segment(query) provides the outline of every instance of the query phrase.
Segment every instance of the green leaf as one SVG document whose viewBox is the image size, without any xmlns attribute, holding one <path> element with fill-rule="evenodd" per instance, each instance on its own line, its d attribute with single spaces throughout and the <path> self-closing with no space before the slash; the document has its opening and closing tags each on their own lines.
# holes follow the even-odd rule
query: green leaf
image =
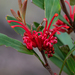
<svg viewBox="0 0 75 75">
<path fill-rule="evenodd" d="M 44 0 L 32 0 L 33 3 L 42 9 L 44 9 Z"/>
<path fill-rule="evenodd" d="M 68 53 L 65 58 L 62 66 L 60 71 L 59 75 L 61 75 L 61 73 L 67 60 L 73 52 L 74 50 L 75 52 L 75 45 L 72 50 L 68 52 Z"/>
<path fill-rule="evenodd" d="M 64 44 L 62 45 L 68 45 L 70 49 L 74 46 L 72 42 L 72 40 L 70 36 L 71 35 L 66 34 L 68 33 L 61 33 L 61 35 L 57 35 L 56 33 L 56 37 Z"/>
<path fill-rule="evenodd" d="M 25 30 L 19 27 L 15 27 L 14 29 L 19 35 L 20 33 L 22 37 L 23 35 L 25 31 Z M 7 15 L 6 20 L 16 20 L 17 21 L 15 18 Z M 13 22 L 9 23 L 10 26 L 16 25 L 18 24 L 19 26 L 20 24 Z M 31 26 L 30 25 L 26 23 L 30 30 Z M 34 26 L 33 29 L 34 30 L 35 30 Z"/>
<path fill-rule="evenodd" d="M 70 25 L 62 15 L 60 13 L 59 20 L 61 20 L 62 21 L 69 26 L 70 26 Z"/>
<path fill-rule="evenodd" d="M 7 47 L 11 47 L 15 49 L 19 52 L 31 55 L 33 55 L 32 49 L 31 51 L 27 49 L 25 45 L 24 45 L 19 41 L 11 38 L 1 33 L 0 34 L 0 45 L 5 45 Z"/>
<path fill-rule="evenodd" d="M 70 5 L 75 5 L 75 0 L 70 0 Z"/>
<path fill-rule="evenodd" d="M 61 7 L 60 4 L 60 0 L 44 0 L 45 10 L 45 17 L 46 17 L 48 21 L 48 25 L 54 15 L 56 13 L 60 14 Z M 57 19 L 59 18 L 55 18 L 54 23 Z"/>
</svg>

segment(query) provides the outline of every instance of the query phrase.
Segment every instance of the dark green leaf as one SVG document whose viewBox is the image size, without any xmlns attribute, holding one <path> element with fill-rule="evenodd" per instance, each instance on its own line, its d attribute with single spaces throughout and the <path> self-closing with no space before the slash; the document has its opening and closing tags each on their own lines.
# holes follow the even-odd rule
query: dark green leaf
<svg viewBox="0 0 75 75">
<path fill-rule="evenodd" d="M 75 5 L 75 0 L 70 0 L 70 5 Z"/>
<path fill-rule="evenodd" d="M 44 9 L 44 0 L 32 0 L 33 3 L 42 9 Z"/>
<path fill-rule="evenodd" d="M 25 45 L 23 45 L 20 41 L 10 38 L 9 37 L 5 35 L 0 33 L 0 45 L 5 45 L 7 47 L 11 47 L 15 49 L 19 52 L 27 54 L 33 55 L 32 49 L 31 51 L 27 49 Z"/>
<path fill-rule="evenodd" d="M 54 15 L 56 13 L 60 14 L 61 7 L 60 4 L 60 0 L 44 0 L 45 10 L 45 17 L 46 17 L 48 21 L 48 25 Z M 57 19 L 59 18 L 55 18 L 54 23 Z"/>
</svg>

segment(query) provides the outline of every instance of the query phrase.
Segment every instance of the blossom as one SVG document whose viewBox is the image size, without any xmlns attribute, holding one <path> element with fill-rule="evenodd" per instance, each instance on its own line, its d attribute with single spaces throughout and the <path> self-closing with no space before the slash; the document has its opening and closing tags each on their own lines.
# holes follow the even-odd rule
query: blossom
<svg viewBox="0 0 75 75">
<path fill-rule="evenodd" d="M 73 12 L 72 14 L 72 8 L 68 1 L 66 0 L 65 1 L 68 5 L 70 10 L 70 14 L 69 14 L 73 22 L 74 20 L 75 8 L 75 7 L 74 5 Z M 57 20 L 56 25 L 53 26 L 56 27 L 57 27 L 62 25 L 67 26 L 65 23 L 60 20 Z M 67 29 L 60 29 L 59 31 L 63 32 L 67 32 L 68 33 L 72 32 L 72 30 L 69 26 Z M 64 17 L 69 24 L 71 25 L 69 20 L 67 16 L 65 14 Z"/>
<path fill-rule="evenodd" d="M 60 29 L 63 27 L 66 28 L 69 26 L 62 26 L 58 27 L 55 29 L 50 29 L 50 27 L 54 19 L 54 18 L 58 16 L 57 12 L 53 17 L 48 26 L 47 28 L 47 23 L 48 23 L 46 18 L 42 19 L 46 22 L 45 27 L 43 30 L 43 32 L 39 31 L 38 32 L 34 30 L 32 31 L 29 30 L 25 25 L 18 21 L 12 20 L 8 20 L 9 23 L 14 22 L 18 23 L 19 24 L 21 25 L 17 25 L 11 26 L 12 28 L 19 27 L 23 28 L 26 32 L 24 32 L 23 39 L 24 44 L 25 43 L 27 48 L 30 50 L 34 49 L 32 48 L 35 47 L 33 48 L 37 47 L 39 50 L 40 51 L 45 50 L 45 54 L 49 55 L 48 56 L 48 57 L 52 57 L 53 55 L 52 54 L 56 53 L 54 52 L 54 48 L 53 45 L 57 43 L 57 37 L 54 37 L 55 33 Z"/>
</svg>

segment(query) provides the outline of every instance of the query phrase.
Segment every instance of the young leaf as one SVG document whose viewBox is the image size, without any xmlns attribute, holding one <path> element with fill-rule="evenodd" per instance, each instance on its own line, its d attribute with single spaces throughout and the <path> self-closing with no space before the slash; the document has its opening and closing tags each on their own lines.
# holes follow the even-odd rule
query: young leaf
<svg viewBox="0 0 75 75">
<path fill-rule="evenodd" d="M 70 0 L 70 5 L 75 5 L 75 0 Z"/>
<path fill-rule="evenodd" d="M 33 3 L 42 9 L 44 9 L 44 0 L 32 0 Z"/>
<path fill-rule="evenodd" d="M 45 10 L 45 17 L 46 17 L 48 21 L 48 25 L 54 15 L 56 13 L 60 14 L 61 7 L 60 4 L 60 0 L 44 0 Z M 54 23 L 57 19 L 59 18 L 55 18 Z"/>
<path fill-rule="evenodd" d="M 31 55 L 33 55 L 32 49 L 31 51 L 27 49 L 28 48 L 19 41 L 11 38 L 1 33 L 0 34 L 0 45 L 5 45 L 7 47 L 11 47 L 15 49 L 19 52 Z"/>
</svg>

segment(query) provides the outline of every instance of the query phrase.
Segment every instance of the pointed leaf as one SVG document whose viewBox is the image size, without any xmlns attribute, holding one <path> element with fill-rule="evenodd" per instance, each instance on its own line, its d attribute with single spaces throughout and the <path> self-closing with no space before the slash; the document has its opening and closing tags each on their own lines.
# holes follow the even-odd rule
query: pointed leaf
<svg viewBox="0 0 75 75">
<path fill-rule="evenodd" d="M 31 51 L 27 49 L 28 48 L 19 41 L 11 38 L 1 33 L 0 34 L 0 45 L 5 45 L 7 47 L 11 47 L 15 49 L 19 52 L 31 55 L 33 55 L 32 49 Z"/>
</svg>

